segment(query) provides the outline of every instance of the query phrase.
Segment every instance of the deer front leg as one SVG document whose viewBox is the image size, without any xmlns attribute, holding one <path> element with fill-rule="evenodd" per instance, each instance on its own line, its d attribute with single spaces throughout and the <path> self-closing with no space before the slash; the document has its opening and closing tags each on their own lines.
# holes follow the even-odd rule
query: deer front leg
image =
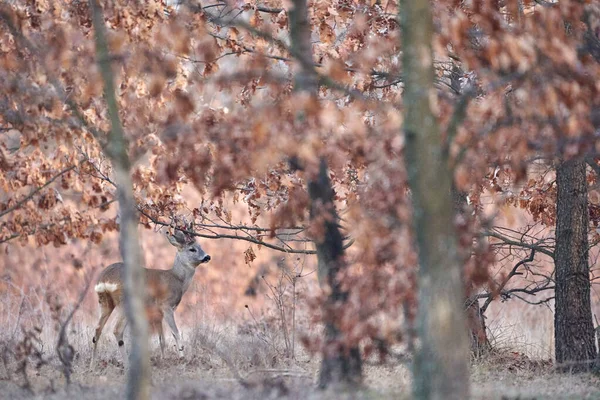
<svg viewBox="0 0 600 400">
<path fill-rule="evenodd" d="M 168 325 L 174 337 L 176 342 L 176 346 L 180 357 L 183 357 L 183 346 L 179 344 L 181 339 L 179 331 L 175 322 L 174 315 L 174 310 L 171 308 L 167 308 L 164 312 L 164 318 Z"/>
<path fill-rule="evenodd" d="M 165 356 L 164 354 L 164 350 L 165 344 L 163 328 L 162 323 L 162 319 L 160 322 L 156 324 L 156 329 L 158 333 L 159 342 L 161 353 L 161 359 L 163 359 L 163 361 Z"/>
</svg>

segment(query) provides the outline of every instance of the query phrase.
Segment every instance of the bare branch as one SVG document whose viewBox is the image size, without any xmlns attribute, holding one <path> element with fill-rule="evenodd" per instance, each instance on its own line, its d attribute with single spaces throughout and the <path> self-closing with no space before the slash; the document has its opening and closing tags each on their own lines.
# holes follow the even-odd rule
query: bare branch
<svg viewBox="0 0 600 400">
<path fill-rule="evenodd" d="M 304 69 L 309 70 L 316 76 L 320 85 L 328 87 L 333 90 L 341 92 L 358 100 L 367 101 L 370 99 L 361 92 L 351 88 L 337 82 L 330 77 L 319 73 L 315 68 L 323 65 L 314 63 L 312 59 L 307 59 L 300 53 L 294 50 L 282 40 L 268 33 L 256 28 L 245 21 L 233 19 L 224 19 L 223 17 L 212 14 L 204 9 L 190 4 L 187 4 L 193 12 L 203 12 L 211 22 L 217 25 L 225 27 L 236 27 L 241 28 L 256 36 L 265 40 L 278 47 L 282 50 L 290 54 L 295 60 L 299 62 Z M 370 75 L 400 81 L 400 78 L 396 75 L 390 74 L 386 72 L 373 70 Z M 292 61 L 283 57 L 265 55 L 266 57 L 279 59 L 285 61 Z M 242 45 L 242 48 L 247 52 L 255 52 L 255 50 Z M 344 68 L 349 72 L 359 72 L 354 68 Z"/>
<path fill-rule="evenodd" d="M 274 250 L 291 254 L 304 254 L 308 255 L 317 254 L 316 250 L 310 250 L 294 249 L 289 246 L 285 247 L 272 244 L 259 239 L 245 232 L 247 236 L 243 236 L 230 234 L 220 234 L 216 232 L 209 234 L 200 233 L 190 230 L 180 229 L 185 233 L 198 237 L 209 239 L 232 239 L 245 241 Z M 245 230 L 259 232 L 272 232 L 274 229 L 237 225 L 230 225 L 230 226 L 212 223 L 213 224 L 204 224 L 200 223 L 194 225 L 210 231 L 211 228 L 218 229 L 225 229 L 243 232 Z M 156 225 L 170 227 L 171 223 L 164 222 L 152 216 L 141 206 L 136 205 L 137 209 L 140 214 L 147 218 Z M 116 184 L 98 168 L 95 164 L 91 163 L 100 175 L 97 178 L 104 180 L 116 188 Z M 302 232 L 306 227 L 281 227 L 274 230 L 285 229 L 299 230 L 300 232 L 290 233 L 295 235 Z M 350 239 L 342 248 L 347 249 L 353 245 L 355 239 Z M 287 234 L 284 232 L 275 235 L 281 240 L 285 240 L 278 236 Z"/>
<path fill-rule="evenodd" d="M 507 245 L 513 246 L 530 249 L 546 255 L 554 259 L 554 252 L 549 250 L 545 247 L 541 246 L 538 244 L 529 243 L 521 241 L 513 240 L 505 236 L 490 230 L 483 233 L 483 236 L 491 237 L 495 238 L 499 240 L 503 243 Z"/>
<path fill-rule="evenodd" d="M 484 304 L 481 308 L 481 313 L 484 314 L 488 307 L 498 294 L 503 293 L 503 289 L 511 278 L 517 275 L 522 274 L 518 272 L 519 267 L 525 264 L 533 261 L 535 256 L 535 250 L 531 250 L 529 257 L 520 261 L 514 266 L 510 272 L 501 283 L 496 290 L 494 290 L 491 294 L 486 300 Z"/>
<path fill-rule="evenodd" d="M 211 234 L 206 234 L 184 229 L 179 229 L 185 233 L 197 237 L 209 239 L 232 239 L 245 241 L 274 250 L 291 254 L 306 254 L 308 255 L 317 254 L 316 250 L 305 250 L 289 248 L 276 245 L 263 241 L 252 236 L 243 236 L 228 234 L 221 234 L 217 233 Z M 138 211 L 156 225 L 167 227 L 171 226 L 171 224 L 166 222 L 161 221 L 151 216 L 138 206 Z M 352 239 L 346 243 L 343 248 L 346 249 L 353 245 L 355 239 Z M 202 223 L 197 225 L 198 226 L 203 227 Z"/>
<path fill-rule="evenodd" d="M 16 210 L 22 206 L 30 200 L 34 196 L 42 190 L 50 185 L 57 179 L 70 171 L 74 170 L 78 166 L 74 165 L 61 171 L 46 182 L 45 184 L 34 189 L 26 196 L 11 207 L 1 212 L 0 213 L 0 218 L 1 218 L 10 213 Z"/>
<path fill-rule="evenodd" d="M 518 298 L 518 299 L 528 304 L 533 305 L 545 305 L 550 301 L 556 298 L 554 297 L 556 296 L 551 296 L 541 300 L 537 301 L 531 301 L 521 296 L 517 295 L 514 296 Z M 550 288 L 553 290 L 554 288 L 555 287 Z"/>
<path fill-rule="evenodd" d="M 280 13 L 285 10 L 281 8 L 274 8 L 263 6 L 258 6 L 257 5 L 256 10 L 264 13 L 278 14 Z"/>
</svg>

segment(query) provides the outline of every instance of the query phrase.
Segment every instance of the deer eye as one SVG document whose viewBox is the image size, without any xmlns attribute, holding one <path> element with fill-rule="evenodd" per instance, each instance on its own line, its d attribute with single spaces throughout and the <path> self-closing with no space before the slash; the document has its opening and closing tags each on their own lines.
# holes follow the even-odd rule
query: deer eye
<svg viewBox="0 0 600 400">
<path fill-rule="evenodd" d="M 194 252 L 198 251 L 194 248 L 189 249 L 190 252 Z"/>
</svg>

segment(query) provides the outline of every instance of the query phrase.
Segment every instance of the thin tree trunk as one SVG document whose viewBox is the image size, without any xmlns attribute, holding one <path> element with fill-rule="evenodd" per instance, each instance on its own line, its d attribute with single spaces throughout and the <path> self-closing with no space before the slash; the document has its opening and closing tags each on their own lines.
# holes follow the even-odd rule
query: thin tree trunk
<svg viewBox="0 0 600 400">
<path fill-rule="evenodd" d="M 432 16 L 428 0 L 402 0 L 400 4 L 400 19 L 402 34 L 404 89 L 403 97 L 404 111 L 404 134 L 406 138 L 406 161 L 414 208 L 414 226 L 419 254 L 419 309 L 417 319 L 417 330 L 420 340 L 416 353 L 414 368 L 414 393 L 416 399 L 467 399 L 469 395 L 469 350 L 464 307 L 464 289 L 453 220 L 453 201 L 451 191 L 452 177 L 444 151 L 440 131 L 432 109 L 436 100 L 436 92 L 433 84 L 434 78 L 432 45 L 433 31 Z"/>
<path fill-rule="evenodd" d="M 469 332 L 471 354 L 478 357 L 492 349 L 488 337 L 484 314 L 478 299 L 469 301 L 469 297 L 477 289 L 472 285 L 470 289 L 467 293 L 465 304 L 465 309 L 467 321 L 467 325 Z M 459 190 L 452 184 L 452 196 L 454 211 L 457 215 L 460 215 L 467 220 L 470 216 L 466 214 L 465 209 L 467 206 L 467 194 Z M 469 249 L 468 254 L 463 254 L 460 258 L 461 262 L 465 262 L 470 255 L 472 249 Z"/>
<path fill-rule="evenodd" d="M 562 161 L 557 168 L 557 206 L 555 268 L 556 281 L 555 290 L 555 351 L 556 363 L 561 371 L 579 372 L 589 370 L 596 355 L 596 347 L 590 300 L 590 286 L 588 252 L 588 197 L 586 177 L 586 163 L 582 160 Z"/>
<path fill-rule="evenodd" d="M 486 353 L 492 349 L 487 334 L 487 329 L 485 321 L 485 318 L 478 300 L 476 300 L 467 305 L 466 311 L 467 317 L 467 325 L 469 330 L 471 355 L 478 357 Z"/>
<path fill-rule="evenodd" d="M 130 172 L 130 162 L 127 152 L 127 145 L 119 115 L 114 83 L 106 37 L 106 29 L 102 10 L 97 0 L 90 0 L 90 9 L 92 10 L 96 44 L 96 55 L 104 83 L 104 94 L 111 123 L 111 128 L 107 153 L 112 162 L 117 186 L 117 194 L 120 210 L 120 248 L 125 267 L 125 311 L 131 331 L 132 342 L 129 365 L 127 388 L 127 398 L 144 400 L 150 398 L 150 367 L 148 345 L 148 328 L 144 306 L 144 295 L 146 290 L 143 263 L 138 237 L 138 222 L 132 182 Z"/>
<path fill-rule="evenodd" d="M 338 278 L 338 273 L 345 267 L 342 235 L 338 228 L 339 219 L 333 203 L 334 193 L 328 176 L 326 160 L 320 159 L 319 176 L 308 184 L 311 201 L 310 219 L 322 218 L 324 213 L 328 214 L 323 223 L 325 227 L 323 237 L 316 241 L 319 274 L 321 283 L 329 286 L 331 290 L 325 305 L 325 336 L 319 382 L 319 386 L 324 388 L 331 384 L 344 383 L 356 384 L 361 382 L 362 375 L 362 366 L 360 352 L 357 346 L 349 347 L 344 343 L 340 330 L 337 325 L 337 317 L 330 312 L 338 305 L 347 301 L 348 294 L 342 288 Z"/>
<path fill-rule="evenodd" d="M 309 180 L 308 189 L 311 202 L 310 213 L 311 222 L 318 221 L 323 224 L 322 236 L 315 239 L 318 261 L 318 273 L 321 284 L 329 286 L 331 290 L 325 305 L 325 334 L 319 384 L 322 388 L 339 383 L 359 383 L 362 378 L 362 366 L 360 352 L 357 346 L 350 347 L 345 344 L 333 312 L 328 312 L 346 301 L 348 294 L 342 290 L 337 274 L 345 267 L 343 241 L 339 228 L 339 220 L 334 203 L 334 192 L 328 174 L 327 160 L 323 156 L 319 163 L 318 175 Z M 300 70 L 295 77 L 295 91 L 304 91 L 313 96 L 318 96 L 318 80 L 313 65 L 311 42 L 311 31 L 306 0 L 293 0 L 293 5 L 289 11 L 291 50 L 300 63 Z"/>
</svg>

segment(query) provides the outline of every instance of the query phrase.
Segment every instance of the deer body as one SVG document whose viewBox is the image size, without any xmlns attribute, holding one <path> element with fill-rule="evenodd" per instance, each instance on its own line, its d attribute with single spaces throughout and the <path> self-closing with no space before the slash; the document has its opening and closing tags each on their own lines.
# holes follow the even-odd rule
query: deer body
<svg viewBox="0 0 600 400">
<path fill-rule="evenodd" d="M 169 327 L 175 339 L 178 351 L 182 356 L 183 348 L 180 344 L 180 334 L 174 319 L 174 312 L 191 283 L 198 265 L 208 262 L 210 258 L 194 240 L 177 231 L 175 235 L 168 236 L 169 242 L 179 249 L 171 270 L 145 269 L 146 284 L 148 289 L 146 295 L 146 309 L 150 325 L 158 332 L 161 352 L 164 356 L 164 339 L 162 325 L 163 318 Z M 93 368 L 96 355 L 97 344 L 106 323 L 113 311 L 117 309 L 118 315 L 114 330 L 114 334 L 124 361 L 126 360 L 124 348 L 123 334 L 127 323 L 122 305 L 124 289 L 124 263 L 115 263 L 105 268 L 100 274 L 94 289 L 97 294 L 100 308 L 100 316 L 93 339 L 93 351 L 91 364 Z"/>
</svg>

